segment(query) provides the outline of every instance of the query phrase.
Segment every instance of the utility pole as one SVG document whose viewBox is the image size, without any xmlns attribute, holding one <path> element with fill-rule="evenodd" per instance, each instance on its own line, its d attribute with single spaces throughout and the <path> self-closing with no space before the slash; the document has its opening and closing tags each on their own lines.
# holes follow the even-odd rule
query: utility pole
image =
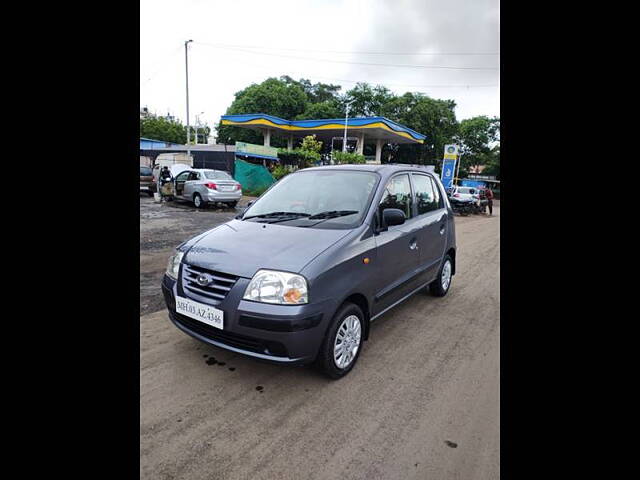
<svg viewBox="0 0 640 480">
<path fill-rule="evenodd" d="M 189 112 L 189 92 L 188 87 L 189 89 L 188 74 L 188 44 L 194 40 L 186 40 L 185 43 L 185 57 L 186 79 L 186 112 L 187 134 L 187 153 L 189 160 L 191 155 L 190 148 L 190 135 Z"/>
</svg>

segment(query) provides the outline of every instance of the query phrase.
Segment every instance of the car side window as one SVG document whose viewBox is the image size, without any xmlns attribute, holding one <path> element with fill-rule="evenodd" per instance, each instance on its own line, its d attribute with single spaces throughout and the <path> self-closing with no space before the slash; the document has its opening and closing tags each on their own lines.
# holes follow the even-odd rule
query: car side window
<svg viewBox="0 0 640 480">
<path fill-rule="evenodd" d="M 196 172 L 190 172 L 188 179 L 190 181 L 194 180 L 198 180 L 199 178 L 199 174 Z"/>
<path fill-rule="evenodd" d="M 401 174 L 390 179 L 385 188 L 379 207 L 379 214 L 381 218 L 384 209 L 389 208 L 394 208 L 399 209 L 404 212 L 407 219 L 412 218 L 412 206 L 413 202 L 409 178 L 409 174 Z"/>
<path fill-rule="evenodd" d="M 427 175 L 413 174 L 414 185 L 416 192 L 416 198 L 418 215 L 424 214 L 438 209 L 440 200 L 439 195 L 436 199 L 436 191 L 434 191 L 434 187 L 431 179 Z"/>
<path fill-rule="evenodd" d="M 187 178 L 190 173 L 191 172 L 183 172 L 176 177 L 176 181 L 186 181 Z"/>
</svg>

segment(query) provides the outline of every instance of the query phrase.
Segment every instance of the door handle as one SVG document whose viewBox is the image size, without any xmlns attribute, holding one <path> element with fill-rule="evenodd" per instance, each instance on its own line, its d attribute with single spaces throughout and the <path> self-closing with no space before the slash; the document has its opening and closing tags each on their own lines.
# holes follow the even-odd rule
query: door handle
<svg viewBox="0 0 640 480">
<path fill-rule="evenodd" d="M 414 250 L 418 248 L 417 241 L 417 240 L 418 239 L 414 238 L 410 241 L 409 248 L 412 250 Z"/>
</svg>

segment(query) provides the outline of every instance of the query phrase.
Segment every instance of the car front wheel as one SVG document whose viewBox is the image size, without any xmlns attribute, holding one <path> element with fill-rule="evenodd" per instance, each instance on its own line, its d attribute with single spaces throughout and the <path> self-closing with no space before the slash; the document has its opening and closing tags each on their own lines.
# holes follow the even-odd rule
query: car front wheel
<svg viewBox="0 0 640 480">
<path fill-rule="evenodd" d="M 364 317 L 362 310 L 356 305 L 351 303 L 345 303 L 334 316 L 318 356 L 318 364 L 325 374 L 334 380 L 342 377 L 351 371 L 358 359 L 362 348 Z"/>
</svg>

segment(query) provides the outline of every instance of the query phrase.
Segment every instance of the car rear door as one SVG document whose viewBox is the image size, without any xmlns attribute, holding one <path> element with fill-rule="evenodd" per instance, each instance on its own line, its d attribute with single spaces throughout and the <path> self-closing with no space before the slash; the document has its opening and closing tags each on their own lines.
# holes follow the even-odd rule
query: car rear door
<svg viewBox="0 0 640 480">
<path fill-rule="evenodd" d="M 429 282 L 435 278 L 439 269 L 441 260 L 443 256 L 447 237 L 448 221 L 448 214 L 442 194 L 436 183 L 429 174 L 418 173 L 412 172 L 411 177 L 416 200 L 416 215 L 415 220 L 419 228 L 419 265 L 421 283 Z"/>
<path fill-rule="evenodd" d="M 414 200 L 408 172 L 393 176 L 387 183 L 382 198 L 378 207 L 378 225 L 382 217 L 382 211 L 386 208 L 397 208 L 403 211 L 407 218 L 405 224 L 388 227 L 388 230 L 380 232 L 376 237 L 376 277 L 374 281 L 375 287 L 372 315 L 376 315 L 394 304 L 416 288 L 416 280 L 415 270 L 419 264 L 419 254 L 418 243 L 419 227 L 413 216 L 413 206 Z"/>
</svg>

